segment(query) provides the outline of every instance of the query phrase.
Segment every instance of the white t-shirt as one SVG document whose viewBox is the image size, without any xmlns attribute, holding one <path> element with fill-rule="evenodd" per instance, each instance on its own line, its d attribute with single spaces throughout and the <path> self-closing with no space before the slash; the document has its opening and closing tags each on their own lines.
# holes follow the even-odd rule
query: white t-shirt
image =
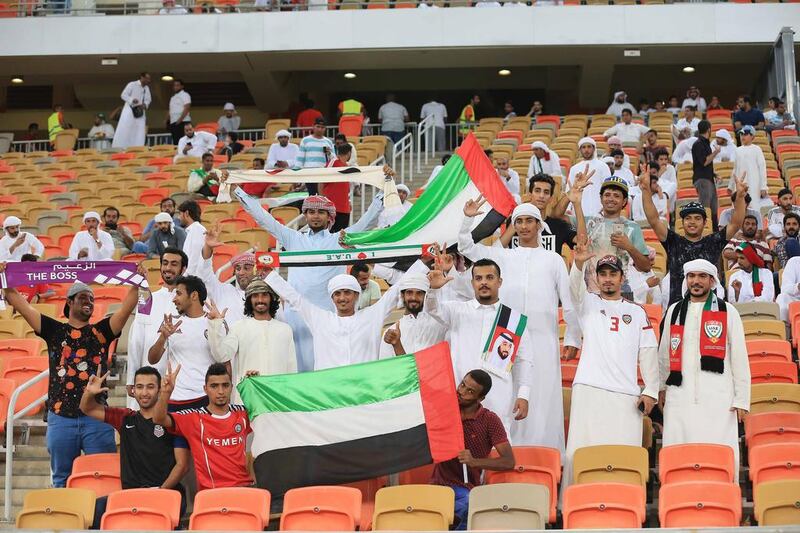
<svg viewBox="0 0 800 533">
<path fill-rule="evenodd" d="M 638 382 L 637 371 L 640 348 L 657 348 L 656 338 L 651 324 L 643 307 L 624 299 L 616 300 L 604 300 L 596 294 L 585 293 L 579 319 L 583 336 L 582 352 L 573 384 L 582 384 L 610 391 L 637 396 L 642 392 Z M 584 276 L 574 266 L 572 275 Z"/>
<path fill-rule="evenodd" d="M 447 112 L 446 107 L 444 104 L 434 101 L 430 101 L 422 106 L 420 114 L 422 120 L 431 115 L 433 115 L 434 127 L 439 128 L 445 128 L 445 120 L 447 117 Z"/>
<path fill-rule="evenodd" d="M 395 102 L 387 102 L 380 107 L 378 117 L 381 121 L 381 130 L 388 132 L 399 132 L 404 131 L 405 117 L 409 115 L 405 107 Z"/>
<path fill-rule="evenodd" d="M 180 321 L 179 330 L 167 339 L 165 352 L 161 359 L 169 356 L 173 370 L 180 364 L 181 368 L 171 399 L 181 401 L 197 399 L 206 395 L 203 389 L 206 371 L 216 360 L 212 357 L 208 334 L 209 320 L 204 316 L 193 318 L 185 316 L 173 317 L 173 325 Z"/>
<path fill-rule="evenodd" d="M 169 117 L 170 123 L 176 123 L 183 112 L 184 106 L 191 103 L 191 97 L 185 90 L 181 90 L 170 98 L 169 105 Z M 191 117 L 189 113 L 184 117 L 183 121 L 191 121 Z"/>
</svg>

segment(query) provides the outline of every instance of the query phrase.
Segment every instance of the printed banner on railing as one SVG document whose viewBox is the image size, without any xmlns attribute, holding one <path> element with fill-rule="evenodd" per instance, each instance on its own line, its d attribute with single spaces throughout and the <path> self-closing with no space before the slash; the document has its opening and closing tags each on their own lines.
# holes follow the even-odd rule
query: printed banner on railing
<svg viewBox="0 0 800 533">
<path fill-rule="evenodd" d="M 149 314 L 152 304 L 152 300 L 147 279 L 139 274 L 135 263 L 120 261 L 49 261 L 47 262 L 14 262 L 6 263 L 5 269 L 0 275 L 0 288 L 9 288 L 39 284 L 62 283 L 70 284 L 78 281 L 89 284 L 93 283 L 111 285 L 134 285 L 147 293 L 140 298 L 138 313 Z"/>
<path fill-rule="evenodd" d="M 431 257 L 435 255 L 434 245 L 428 244 L 420 245 L 392 246 L 329 250 L 313 250 L 290 252 L 256 252 L 257 267 L 276 268 L 282 266 L 303 267 L 318 266 L 347 265 L 357 261 L 371 263 L 396 261 L 412 256 Z"/>
</svg>

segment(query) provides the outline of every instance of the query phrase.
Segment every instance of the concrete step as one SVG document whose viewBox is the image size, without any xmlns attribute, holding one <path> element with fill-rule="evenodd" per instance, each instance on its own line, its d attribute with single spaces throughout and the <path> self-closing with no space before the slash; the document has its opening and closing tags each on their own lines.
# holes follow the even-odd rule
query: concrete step
<svg viewBox="0 0 800 533">
<path fill-rule="evenodd" d="M 12 506 L 21 508 L 24 502 L 24 498 L 26 494 L 30 491 L 36 489 L 30 488 L 20 488 L 14 487 L 12 490 Z M 5 488 L 0 489 L 0 503 L 5 501 Z"/>
<path fill-rule="evenodd" d="M 48 467 L 47 475 L 15 475 L 13 476 L 12 485 L 14 491 L 21 489 L 36 489 L 49 488 L 51 485 L 51 478 Z M 0 489 L 5 488 L 5 480 L 4 476 L 0 476 Z"/>
<path fill-rule="evenodd" d="M 32 460 L 14 460 L 12 471 L 14 476 L 50 476 L 50 468 L 49 457 L 48 459 Z M 0 471 L 0 478 L 1 480 L 3 471 Z"/>
</svg>

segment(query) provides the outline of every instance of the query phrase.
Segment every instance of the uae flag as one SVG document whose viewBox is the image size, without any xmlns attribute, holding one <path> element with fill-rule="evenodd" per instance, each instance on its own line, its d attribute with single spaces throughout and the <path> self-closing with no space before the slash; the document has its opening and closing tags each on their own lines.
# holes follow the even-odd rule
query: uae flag
<svg viewBox="0 0 800 533">
<path fill-rule="evenodd" d="M 274 497 L 281 497 L 287 490 L 301 486 L 342 484 L 397 472 L 433 462 L 441 462 L 454 458 L 464 447 L 463 434 L 448 343 L 441 343 L 417 353 L 366 363 L 313 372 L 248 378 L 237 386 L 249 415 L 254 435 L 252 453 L 258 486 L 269 490 Z"/>
<path fill-rule="evenodd" d="M 475 217 L 472 233 L 475 243 L 492 234 L 511 214 L 515 206 L 515 202 L 473 134 L 470 133 L 433 181 L 418 198 L 408 212 L 395 224 L 387 228 L 358 233 L 346 233 L 345 242 L 348 246 L 361 247 L 393 245 L 399 246 L 432 243 L 455 244 L 463 218 L 463 207 L 467 201 L 482 195 L 487 201 L 483 208 L 484 214 Z"/>
</svg>

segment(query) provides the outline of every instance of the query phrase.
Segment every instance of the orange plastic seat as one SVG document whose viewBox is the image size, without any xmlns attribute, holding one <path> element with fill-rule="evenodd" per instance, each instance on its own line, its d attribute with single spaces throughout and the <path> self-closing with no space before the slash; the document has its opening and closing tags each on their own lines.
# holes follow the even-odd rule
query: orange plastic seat
<svg viewBox="0 0 800 533">
<path fill-rule="evenodd" d="M 190 518 L 189 530 L 245 531 L 262 531 L 268 523 L 271 497 L 269 491 L 257 488 L 229 487 L 230 488 L 210 489 L 198 492 L 194 501 L 194 510 Z"/>
<path fill-rule="evenodd" d="M 13 357 L 36 356 L 42 355 L 43 341 L 39 338 L 31 339 L 6 339 L 0 340 L 0 357 Z"/>
<path fill-rule="evenodd" d="M 434 464 L 428 464 L 399 473 L 399 485 L 418 484 L 425 484 L 430 483 L 434 468 Z"/>
<path fill-rule="evenodd" d="M 558 497 L 558 485 L 561 480 L 561 456 L 559 450 L 547 447 L 527 446 L 514 446 L 515 468 L 509 471 L 485 471 L 485 484 L 508 483 L 521 483 L 540 484 L 545 486 L 549 489 L 550 497 L 550 514 L 548 522 L 553 524 L 556 520 L 556 508 Z M 496 452 L 492 452 L 492 456 L 497 456 Z"/>
<path fill-rule="evenodd" d="M 120 474 L 120 457 L 118 453 L 104 453 L 98 454 L 84 455 L 77 457 L 73 463 L 72 472 L 67 481 L 67 488 L 80 488 L 93 490 L 97 497 L 106 496 L 113 492 L 122 490 Z"/>
<path fill-rule="evenodd" d="M 787 383 L 798 384 L 798 368 L 796 364 L 792 362 L 778 361 L 756 361 L 750 359 L 751 384 L 770 383 Z"/>
<path fill-rule="evenodd" d="M 714 481 L 730 483 L 734 482 L 734 469 L 736 468 L 733 449 L 729 446 L 714 444 L 682 444 L 662 447 L 659 454 L 659 478 L 662 486 L 669 484 L 696 481 Z"/>
<path fill-rule="evenodd" d="M 800 447 L 791 442 L 785 443 L 762 444 L 749 450 L 749 474 L 754 487 L 761 482 L 788 479 L 800 479 Z"/>
<path fill-rule="evenodd" d="M 761 445 L 783 442 L 793 442 L 800 446 L 800 413 L 782 412 L 769 412 L 749 415 L 745 418 L 745 438 L 748 449 L 754 448 Z"/>
<path fill-rule="evenodd" d="M 319 486 L 293 489 L 286 492 L 284 499 L 283 511 L 280 522 L 280 531 L 354 531 L 361 520 L 362 493 L 357 488 L 338 486 Z"/>
<path fill-rule="evenodd" d="M 170 197 L 170 190 L 166 188 L 151 188 L 142 190 L 139 197 L 139 201 L 143 204 L 149 206 L 158 205 L 164 197 Z"/>
<path fill-rule="evenodd" d="M 161 167 L 173 164 L 172 158 L 166 157 L 158 157 L 156 158 L 149 159 L 146 163 L 147 166 L 152 166 Z M 155 172 L 147 175 L 146 179 L 151 179 Z M 170 175 L 168 177 L 163 179 L 169 179 Z"/>
<path fill-rule="evenodd" d="M 27 356 L 25 357 L 14 357 L 9 359 L 3 372 L 3 378 L 11 380 L 15 383 L 15 388 L 20 386 L 40 374 L 41 372 L 49 369 L 49 362 L 47 357 L 39 356 Z M 20 394 L 16 403 L 15 409 L 15 413 L 18 413 L 31 404 L 38 401 L 41 397 L 47 394 L 48 388 L 48 379 L 44 378 Z M 41 410 L 41 405 L 28 412 L 29 415 L 37 413 Z"/>
<path fill-rule="evenodd" d="M 359 530 L 364 531 L 370 530 L 372 526 L 372 521 L 375 505 L 375 497 L 378 490 L 388 485 L 388 476 L 381 476 L 383 477 L 374 478 L 341 485 L 342 486 L 356 488 L 362 493 L 361 516 L 361 520 L 359 526 Z"/>
<path fill-rule="evenodd" d="M 193 128 L 197 131 L 204 131 L 209 133 L 216 134 L 218 126 L 217 122 L 208 122 L 204 123 L 199 123 Z"/>
<path fill-rule="evenodd" d="M 180 515 L 181 494 L 177 491 L 168 489 L 145 488 L 147 489 L 130 489 L 113 492 L 108 495 L 107 508 L 101 520 L 101 530 L 111 530 L 166 531 L 175 529 L 179 525 Z"/>
<path fill-rule="evenodd" d="M 100 301 L 108 303 L 121 303 L 125 298 L 130 290 L 129 287 L 115 286 L 103 286 L 94 288 L 94 300 L 96 305 Z"/>
<path fill-rule="evenodd" d="M 685 528 L 706 527 L 736 527 L 740 525 L 742 515 L 741 492 L 739 485 L 734 483 L 709 481 L 676 483 L 661 486 L 659 493 L 659 519 L 661 528 L 681 527 Z"/>
<path fill-rule="evenodd" d="M 339 132 L 349 137 L 357 137 L 361 136 L 363 124 L 363 118 L 359 115 L 345 115 L 340 118 L 339 123 Z"/>
<path fill-rule="evenodd" d="M 643 487 L 639 485 L 614 483 L 588 483 L 577 485 L 571 485 L 564 491 L 562 512 L 563 512 L 564 529 L 608 529 L 641 528 L 645 518 L 645 492 Z"/>
<path fill-rule="evenodd" d="M 792 362 L 791 344 L 789 341 L 785 341 L 774 339 L 769 339 L 765 340 L 750 340 L 746 342 L 748 357 L 751 361 L 779 361 Z"/>
</svg>

